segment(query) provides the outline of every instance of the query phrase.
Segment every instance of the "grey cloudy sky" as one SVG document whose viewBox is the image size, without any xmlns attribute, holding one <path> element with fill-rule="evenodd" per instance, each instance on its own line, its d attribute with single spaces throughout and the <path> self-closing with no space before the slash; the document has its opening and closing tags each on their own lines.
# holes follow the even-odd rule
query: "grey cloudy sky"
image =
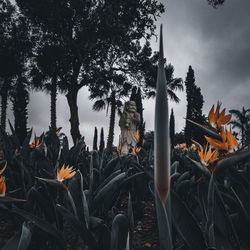
<svg viewBox="0 0 250 250">
<path fill-rule="evenodd" d="M 225 4 L 217 9 L 208 6 L 206 0 L 166 0 L 166 13 L 159 19 L 158 24 L 163 23 L 164 27 L 164 47 L 166 60 L 175 66 L 175 76 L 185 79 L 188 66 L 191 64 L 195 72 L 197 86 L 201 87 L 205 102 L 203 112 L 207 114 L 211 106 L 220 100 L 227 109 L 246 107 L 250 108 L 250 13 L 250 0 L 226 0 Z M 80 123 L 80 131 L 85 137 L 87 145 L 92 145 L 92 140 L 95 126 L 99 129 L 104 126 L 105 138 L 108 132 L 109 116 L 104 112 L 98 112 L 92 111 L 92 102 L 88 100 L 88 94 L 87 89 L 83 88 L 79 93 L 78 99 Z M 49 97 L 40 92 L 32 92 L 29 107 L 29 127 L 33 127 L 37 135 L 48 129 L 49 124 Z M 59 96 L 57 104 L 58 119 L 57 124 L 63 127 L 63 132 L 70 137 L 69 110 L 65 96 Z M 184 127 L 184 120 L 186 109 L 186 99 L 185 92 L 177 94 L 182 99 L 179 105 L 170 102 L 170 108 L 173 106 L 176 118 L 176 130 L 179 131 Z M 153 130 L 154 126 L 154 100 L 144 101 L 144 115 L 146 122 L 146 130 Z M 115 144 L 117 144 L 120 131 L 118 125 L 118 119 L 117 117 L 115 129 Z M 157 50 L 158 46 L 154 38 L 152 44 L 153 49 Z M 13 120 L 12 113 L 9 108 L 8 113 L 9 118 Z"/>
</svg>

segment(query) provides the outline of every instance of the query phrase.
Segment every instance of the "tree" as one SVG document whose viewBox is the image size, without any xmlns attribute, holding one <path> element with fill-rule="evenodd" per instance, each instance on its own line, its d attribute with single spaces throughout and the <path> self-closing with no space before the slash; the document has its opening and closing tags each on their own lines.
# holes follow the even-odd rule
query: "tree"
<svg viewBox="0 0 250 250">
<path fill-rule="evenodd" d="M 139 130 L 139 135 L 140 137 L 138 142 L 138 146 L 142 146 L 144 137 L 145 129 L 145 123 L 143 117 L 143 112 L 144 108 L 143 110 L 142 97 L 141 89 L 139 86 L 136 94 L 136 101 L 137 111 L 140 115 L 140 123 L 138 128 Z"/>
<path fill-rule="evenodd" d="M 105 143 L 104 140 L 104 133 L 103 128 L 101 128 L 100 139 L 99 151 L 102 152 L 103 152 Z"/>
<path fill-rule="evenodd" d="M 195 81 L 194 71 L 190 65 L 189 67 L 186 79 L 185 81 L 187 101 L 187 108 L 186 119 L 189 119 L 196 122 L 200 124 L 204 124 L 204 119 L 202 115 L 202 110 L 204 101 L 201 93 L 201 89 L 200 88 L 196 86 Z M 198 140 L 196 141 L 203 142 L 204 140 L 203 136 L 201 132 L 202 131 L 197 130 L 189 121 L 186 121 L 185 132 L 185 138 L 187 145 L 191 145 L 191 139 Z"/>
<path fill-rule="evenodd" d="M 98 133 L 96 126 L 94 132 L 93 146 L 93 150 L 97 150 L 97 147 Z"/>
<path fill-rule="evenodd" d="M 50 126 L 53 130 L 57 131 L 57 126 L 56 122 L 57 118 L 56 109 L 56 103 L 58 90 L 63 94 L 66 90 L 66 86 L 59 81 L 61 75 L 63 75 L 63 70 L 65 67 L 65 53 L 64 48 L 59 45 L 53 38 L 51 34 L 45 34 L 41 31 L 39 31 L 38 39 L 35 52 L 34 50 L 34 61 L 32 70 L 31 74 L 32 80 L 32 86 L 34 89 L 43 90 L 50 94 L 50 113 L 51 115 Z"/>
<path fill-rule="evenodd" d="M 27 107 L 29 99 L 29 94 L 27 90 L 29 83 L 27 78 L 27 74 L 29 67 L 29 60 L 31 53 L 32 45 L 32 41 L 29 30 L 29 24 L 26 18 L 22 15 L 13 7 L 9 1 L 3 1 L 1 7 L 1 15 L 2 25 L 0 29 L 1 31 L 1 46 L 0 50 L 1 58 L 3 61 L 0 66 L 0 75 L 3 80 L 1 87 L 1 97 L 2 101 L 1 110 L 1 126 L 3 130 L 5 130 L 6 124 L 6 120 L 7 98 L 10 97 L 12 101 L 15 121 L 15 129 L 21 144 L 23 141 L 27 132 Z"/>
<path fill-rule="evenodd" d="M 18 137 L 20 144 L 22 144 L 27 135 L 27 129 L 28 111 L 27 107 L 29 102 L 29 91 L 28 93 L 26 84 L 27 80 L 26 78 L 19 77 L 16 82 L 14 91 L 13 91 L 11 99 L 12 99 L 13 107 L 12 107 L 14 115 L 14 120 L 15 118 L 14 124 L 15 128 L 15 132 Z"/>
<path fill-rule="evenodd" d="M 167 90 L 167 94 L 170 99 L 176 103 L 180 103 L 180 100 L 176 94 L 175 92 L 178 91 L 184 91 L 182 78 L 174 78 L 174 68 L 172 64 L 168 64 L 165 66 L 166 84 Z M 145 85 L 147 89 L 145 92 L 147 97 L 149 98 L 151 97 L 155 97 L 156 93 L 155 91 L 156 87 L 157 67 L 158 57 L 158 53 L 155 53 L 150 59 L 150 63 L 149 63 L 147 71 L 145 73 Z"/>
<path fill-rule="evenodd" d="M 225 1 L 226 0 L 207 0 L 209 4 L 213 6 L 215 8 L 218 6 L 222 5 Z"/>
<path fill-rule="evenodd" d="M 233 128 L 237 128 L 240 130 L 241 134 L 241 138 L 242 146 L 245 146 L 247 142 L 248 133 L 250 124 L 250 109 L 245 109 L 243 106 L 241 111 L 236 109 L 229 110 L 229 111 L 235 118 L 235 119 L 230 121 L 230 124 L 234 125 L 233 126 Z"/>
<path fill-rule="evenodd" d="M 131 89 L 131 85 L 126 82 L 126 78 L 120 74 L 112 73 L 109 71 L 105 72 L 104 70 L 100 71 L 100 75 L 96 75 L 96 79 L 99 79 L 100 82 L 88 87 L 90 91 L 90 97 L 89 95 L 90 100 L 96 100 L 93 106 L 93 110 L 98 111 L 102 110 L 107 108 L 107 114 L 110 107 L 110 116 L 109 129 L 107 143 L 107 152 L 111 153 L 113 144 L 114 132 L 115 120 L 116 112 L 121 115 L 121 108 L 123 104 L 121 100 L 125 97 L 128 97 L 129 90 Z"/>
<path fill-rule="evenodd" d="M 142 146 L 144 137 L 145 127 L 145 123 L 143 119 L 143 110 L 142 97 L 141 88 L 139 87 L 134 86 L 132 89 L 130 99 L 130 101 L 135 101 L 137 109 L 137 111 L 140 115 L 140 123 L 138 127 L 139 132 L 139 136 L 140 136 L 139 140 L 137 144 L 137 146 Z"/>
<path fill-rule="evenodd" d="M 173 108 L 171 109 L 170 122 L 170 126 L 169 124 L 170 130 L 170 138 L 172 147 L 174 147 L 175 143 L 175 120 L 174 115 Z"/>
<path fill-rule="evenodd" d="M 56 39 L 65 47 L 67 63 L 64 70 L 65 74 L 61 79 L 67 86 L 67 93 L 66 95 L 70 109 L 70 113 L 71 133 L 74 143 L 81 137 L 79 129 L 79 122 L 77 100 L 78 91 L 84 86 L 90 84 L 89 75 L 95 68 L 102 67 L 100 60 L 104 60 L 106 53 L 110 48 L 114 48 L 125 55 L 130 53 L 130 47 L 137 43 L 141 38 L 146 37 L 148 40 L 155 30 L 154 21 L 158 15 L 164 11 L 163 5 L 153 0 L 147 1 L 147 4 L 139 0 L 129 0 L 125 1 L 121 0 L 97 1 L 92 0 L 84 1 L 80 0 L 58 1 L 48 0 L 44 1 L 22 0 L 17 0 L 18 7 L 36 24 L 40 26 L 44 32 L 51 32 Z"/>
<path fill-rule="evenodd" d="M 0 85 L 1 107 L 1 128 L 4 132 L 6 128 L 6 114 L 8 97 L 10 96 L 10 91 L 12 87 L 12 79 L 16 76 L 16 72 L 19 70 L 19 66 L 17 56 L 14 52 L 15 48 L 12 34 L 13 26 L 13 22 L 15 13 L 15 9 L 13 5 L 7 0 L 0 2 L 0 59 L 1 57 L 0 64 Z"/>
</svg>

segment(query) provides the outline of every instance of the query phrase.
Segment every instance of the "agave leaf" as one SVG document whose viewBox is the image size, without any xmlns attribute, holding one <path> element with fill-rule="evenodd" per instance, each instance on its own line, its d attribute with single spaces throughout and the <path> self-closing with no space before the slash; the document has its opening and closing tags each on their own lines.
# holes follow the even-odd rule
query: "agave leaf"
<svg viewBox="0 0 250 250">
<path fill-rule="evenodd" d="M 98 244 L 98 250 L 109 250 L 111 247 L 111 234 L 109 229 L 107 225 L 106 224 L 102 224 L 102 226 L 100 230 L 100 236 Z"/>
<path fill-rule="evenodd" d="M 84 224 L 80 223 L 80 221 L 74 216 L 64 207 L 58 204 L 56 206 L 57 209 L 66 220 L 68 220 L 71 225 L 73 230 L 82 238 L 91 249 L 97 249 L 97 245 L 96 241 L 94 237 L 91 233 L 85 226 Z"/>
<path fill-rule="evenodd" d="M 190 189 L 190 187 L 193 182 L 192 180 L 184 180 L 180 182 L 177 182 L 175 185 L 175 187 L 176 193 L 181 194 L 185 192 Z"/>
<path fill-rule="evenodd" d="M 53 237 L 57 243 L 63 249 L 65 249 L 66 244 L 61 233 L 52 226 L 46 221 L 42 219 L 37 217 L 30 213 L 22 209 L 16 208 L 12 208 L 12 212 L 17 214 L 25 219 L 29 220 L 30 221 L 39 228 L 45 232 L 49 235 Z"/>
<path fill-rule="evenodd" d="M 129 243 L 128 247 L 131 247 L 132 248 L 133 235 L 134 227 L 134 220 L 133 211 L 132 204 L 131 195 L 129 191 L 128 207 L 128 213 L 129 229 L 129 233 L 128 237 L 129 239 Z"/>
<path fill-rule="evenodd" d="M 194 160 L 187 156 L 186 157 L 194 163 L 194 165 L 196 168 L 197 169 L 203 174 L 208 177 L 211 175 L 211 174 L 207 167 L 204 167 L 201 163 Z"/>
<path fill-rule="evenodd" d="M 45 182 L 50 184 L 64 189 L 65 190 L 67 191 L 65 192 L 69 192 L 68 187 L 66 185 L 59 181 L 55 179 L 49 179 L 37 177 L 34 178 L 38 178 L 36 179 L 43 181 L 45 181 Z"/>
<path fill-rule="evenodd" d="M 180 165 L 179 161 L 175 161 L 171 166 L 171 168 L 170 175 L 171 175 L 177 172 L 178 168 Z"/>
<path fill-rule="evenodd" d="M 104 224 L 104 220 L 101 219 L 97 217 L 93 216 L 89 216 L 89 229 L 94 230 Z"/>
<path fill-rule="evenodd" d="M 114 172 L 114 170 L 119 162 L 120 162 L 120 157 L 116 157 L 112 159 L 111 159 L 106 165 L 103 169 L 103 174 L 105 178 Z"/>
<path fill-rule="evenodd" d="M 18 248 L 19 240 L 20 242 L 21 231 L 20 231 L 17 233 L 9 239 L 2 249 L 3 250 L 11 250 L 16 249 Z"/>
<path fill-rule="evenodd" d="M 215 169 L 216 172 L 220 170 L 236 164 L 239 162 L 244 160 L 250 157 L 250 147 L 248 150 L 244 151 L 237 151 L 237 152 L 222 159 L 217 161 L 216 167 Z"/>
<path fill-rule="evenodd" d="M 119 215 L 116 215 L 112 223 L 111 242 L 111 250 L 119 250 L 126 249 L 127 238 L 128 230 L 128 221 L 126 216 L 122 214 L 117 214 Z"/>
<path fill-rule="evenodd" d="M 172 245 L 172 241 L 171 228 L 169 221 L 169 217 L 167 214 L 166 208 L 165 207 L 159 197 L 158 193 L 155 188 L 155 203 L 157 218 L 158 229 L 159 235 L 160 249 L 164 250 L 173 249 Z M 169 199 L 170 195 L 168 198 Z"/>
<path fill-rule="evenodd" d="M 171 191 L 171 197 L 173 221 L 175 227 L 178 233 L 178 234 L 185 244 L 188 249 L 193 250 L 202 250 L 206 249 L 207 246 L 201 230 L 198 224 L 193 215 L 175 192 Z"/>
<path fill-rule="evenodd" d="M 79 176 L 80 175 L 81 191 L 82 197 L 81 195 L 82 201 L 82 205 L 84 213 L 84 217 L 87 229 L 88 227 L 89 229 L 89 209 L 85 193 L 83 189 L 83 178 L 81 173 L 78 169 Z"/>
<path fill-rule="evenodd" d="M 208 216 L 207 227 L 209 239 L 209 247 L 215 247 L 215 242 L 214 225 L 214 184 L 213 175 L 211 175 L 209 184 L 208 193 Z"/>
<path fill-rule="evenodd" d="M 94 196 L 100 191 L 101 187 L 102 188 L 115 177 L 120 174 L 122 173 L 121 169 L 118 170 L 114 172 L 109 176 L 100 184 L 96 190 L 95 189 Z"/>
<path fill-rule="evenodd" d="M 122 181 L 121 186 L 122 186 L 130 182 L 131 181 L 132 181 L 138 177 L 145 175 L 145 173 L 144 172 L 141 172 L 134 174 L 130 176 L 129 176 Z"/>
<path fill-rule="evenodd" d="M 32 235 L 32 232 L 29 225 L 25 222 L 24 222 L 22 227 L 22 231 L 19 243 L 17 249 L 18 250 L 26 250 L 28 247 L 30 243 Z"/>
<path fill-rule="evenodd" d="M 115 177 L 109 182 L 98 192 L 94 198 L 94 203 L 97 203 L 102 202 L 106 199 L 110 199 L 114 193 L 115 192 L 116 192 L 121 184 L 121 182 L 125 179 L 126 175 L 126 173 L 121 173 Z"/>
<path fill-rule="evenodd" d="M 241 249 L 239 238 L 237 234 L 231 218 L 226 207 L 226 205 L 223 200 L 220 192 L 216 184 L 214 183 L 215 196 L 214 211 L 214 220 L 216 228 L 219 230 L 222 235 L 224 235 L 224 242 L 229 242 L 229 240 L 232 236 L 236 248 L 237 245 L 237 249 Z M 217 232 L 215 235 L 215 239 L 217 240 Z M 227 249 L 230 249 L 230 248 L 227 247 Z M 231 249 L 233 249 L 232 245 Z"/>
<path fill-rule="evenodd" d="M 26 202 L 26 200 L 15 198 L 7 196 L 3 196 L 5 197 L 0 197 L 0 203 L 7 203 L 22 202 Z"/>
<path fill-rule="evenodd" d="M 90 174 L 89 187 L 89 191 L 88 202 L 90 205 L 91 208 L 92 200 L 93 184 L 93 177 L 94 179 L 93 171 L 93 167 L 94 169 L 93 164 L 93 152 L 91 152 L 90 168 Z"/>
<path fill-rule="evenodd" d="M 241 200 L 233 188 L 232 186 L 231 189 L 231 190 L 240 206 L 241 210 L 244 215 L 246 220 L 249 220 L 249 216 L 247 211 Z"/>
<path fill-rule="evenodd" d="M 199 128 L 203 131 L 204 135 L 206 135 L 215 139 L 220 140 L 221 140 L 221 137 L 219 133 L 215 130 L 211 128 L 206 127 L 193 121 L 189 119 L 185 119 L 188 121 L 193 124 Z"/>
<path fill-rule="evenodd" d="M 191 172 L 187 171 L 182 174 L 181 175 L 178 179 L 176 184 L 178 184 L 185 180 L 190 179 L 190 173 Z"/>
</svg>

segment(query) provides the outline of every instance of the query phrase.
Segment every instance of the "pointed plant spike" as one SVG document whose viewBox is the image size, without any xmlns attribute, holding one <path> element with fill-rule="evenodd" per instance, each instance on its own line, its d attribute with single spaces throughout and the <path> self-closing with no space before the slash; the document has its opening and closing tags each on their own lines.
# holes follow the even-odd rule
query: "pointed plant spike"
<svg viewBox="0 0 250 250">
<path fill-rule="evenodd" d="M 132 204 L 131 195 L 129 191 L 128 207 L 128 214 L 129 230 L 129 236 L 128 234 L 129 241 L 129 245 L 132 249 L 133 234 L 134 228 L 134 220 L 133 211 Z"/>
<path fill-rule="evenodd" d="M 80 176 L 81 189 L 82 199 L 82 204 L 84 212 L 84 215 L 86 227 L 88 230 L 89 226 L 89 210 L 87 201 L 85 193 L 83 190 L 83 178 L 81 173 L 79 169 L 78 172 Z"/>
<path fill-rule="evenodd" d="M 166 88 L 166 79 L 164 67 L 163 43 L 162 32 L 162 27 L 161 25 L 160 42 L 160 46 L 159 59 L 157 79 L 156 90 L 155 116 L 155 134 L 154 138 L 155 142 L 155 153 L 154 151 L 155 156 L 154 158 L 155 172 L 154 177 L 156 189 L 159 195 L 161 202 L 165 205 L 168 195 L 170 187 L 170 146 L 169 135 L 168 104 Z"/>
<path fill-rule="evenodd" d="M 250 147 L 248 150 L 244 151 L 238 151 L 235 153 L 227 157 L 223 158 L 219 160 L 218 161 L 216 165 L 215 172 L 216 173 L 220 170 L 234 165 L 241 161 L 242 161 L 250 157 Z"/>
<path fill-rule="evenodd" d="M 22 231 L 21 235 L 17 249 L 18 250 L 24 250 L 28 249 L 28 247 L 30 243 L 32 235 L 32 232 L 28 223 L 26 222 L 24 222 L 22 227 Z"/>
<path fill-rule="evenodd" d="M 204 126 L 189 119 L 186 119 L 186 120 L 202 130 L 205 133 L 203 134 L 211 137 L 214 139 L 221 140 L 221 138 L 220 134 L 215 131 L 215 130 Z"/>
</svg>

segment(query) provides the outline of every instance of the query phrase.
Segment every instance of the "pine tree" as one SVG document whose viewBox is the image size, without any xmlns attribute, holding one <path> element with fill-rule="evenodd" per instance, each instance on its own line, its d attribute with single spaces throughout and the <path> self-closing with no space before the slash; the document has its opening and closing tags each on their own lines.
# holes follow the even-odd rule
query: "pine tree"
<svg viewBox="0 0 250 250">
<path fill-rule="evenodd" d="M 171 109 L 170 122 L 170 126 L 169 124 L 170 128 L 170 134 L 171 146 L 174 147 L 175 143 L 175 120 L 174 115 L 173 108 Z"/>
<path fill-rule="evenodd" d="M 93 144 L 93 150 L 97 150 L 97 146 L 98 134 L 97 128 L 95 127 L 94 135 Z"/>
<path fill-rule="evenodd" d="M 201 89 L 200 88 L 196 86 L 195 81 L 194 71 L 190 65 L 189 68 L 185 82 L 187 98 L 187 109 L 186 118 L 201 124 L 205 121 L 204 120 L 202 114 L 203 103 L 204 103 L 203 97 L 201 93 Z M 194 127 L 190 122 L 186 121 L 185 134 L 185 138 L 187 145 L 191 145 L 191 139 L 197 140 L 198 142 L 203 143 L 204 141 L 203 135 L 202 135 L 201 131 Z"/>
</svg>

